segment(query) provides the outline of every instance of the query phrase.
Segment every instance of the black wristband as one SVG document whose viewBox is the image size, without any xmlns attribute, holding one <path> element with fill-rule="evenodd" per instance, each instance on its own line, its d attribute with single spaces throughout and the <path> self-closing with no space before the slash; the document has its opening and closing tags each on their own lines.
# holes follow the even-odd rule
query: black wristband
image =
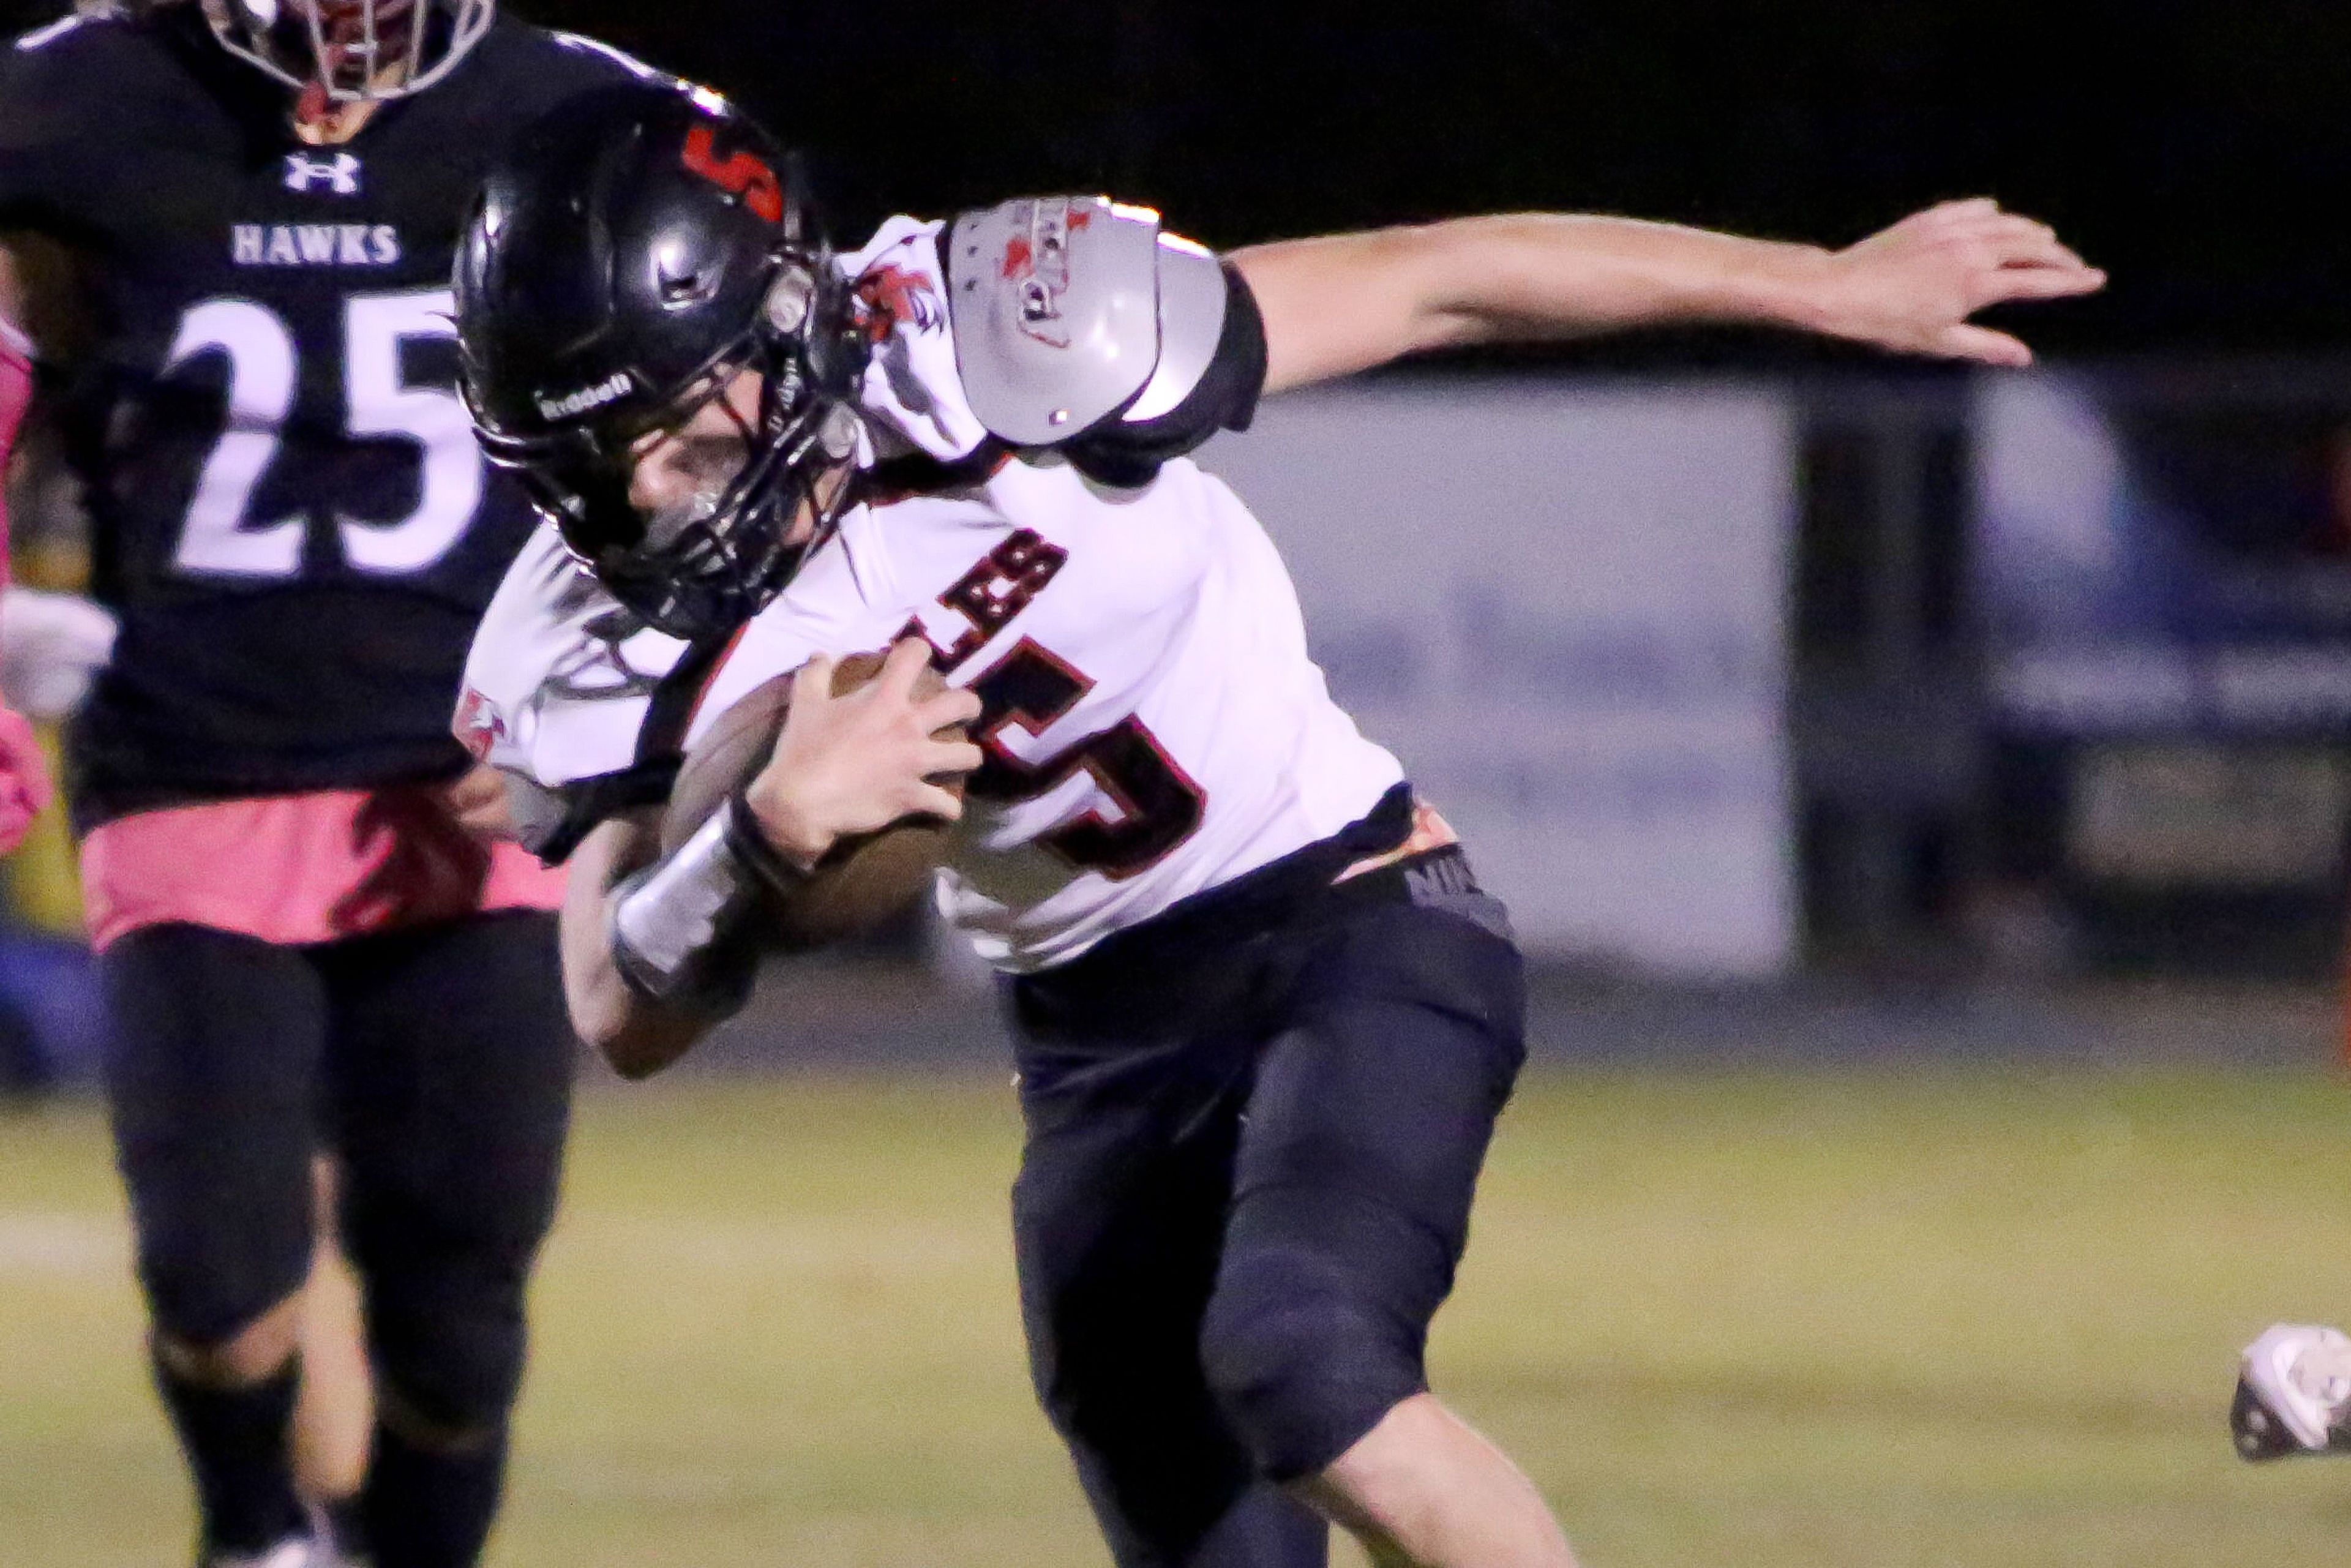
<svg viewBox="0 0 2351 1568">
<path fill-rule="evenodd" d="M 774 894 L 789 895 L 808 882 L 810 873 L 784 856 L 767 837 L 748 802 L 745 790 L 738 789 L 729 796 L 726 804 L 725 837 L 728 848 Z"/>
</svg>

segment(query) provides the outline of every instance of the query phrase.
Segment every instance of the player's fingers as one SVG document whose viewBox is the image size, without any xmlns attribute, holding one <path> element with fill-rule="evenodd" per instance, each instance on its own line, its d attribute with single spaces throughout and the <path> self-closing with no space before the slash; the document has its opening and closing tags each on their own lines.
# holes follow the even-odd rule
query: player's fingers
<svg viewBox="0 0 2351 1568">
<path fill-rule="evenodd" d="M 2005 268 L 1981 276 L 1977 281 L 1979 307 L 2001 302 L 2064 298 L 2095 293 L 2106 281 L 2105 273 L 2087 267 Z"/>
<path fill-rule="evenodd" d="M 1949 357 L 2004 368 L 2025 368 L 2032 362 L 2032 351 L 2021 340 L 2003 332 L 1970 325 L 1960 325 L 1949 329 L 1936 344 L 1938 351 Z"/>
<path fill-rule="evenodd" d="M 2081 256 L 2050 232 L 2038 228 L 2002 228 L 1988 236 L 1990 245 L 2001 265 L 2081 267 L 2087 265 Z"/>
<path fill-rule="evenodd" d="M 917 787 L 909 796 L 909 810 L 938 817 L 950 821 L 959 821 L 963 813 L 963 801 L 957 794 L 940 786 L 925 783 Z"/>
<path fill-rule="evenodd" d="M 2080 255 L 2043 225 L 2014 226 L 2004 221 L 1991 227 L 1960 229 L 1940 242 L 1958 248 L 1972 266 L 2095 271 Z"/>
<path fill-rule="evenodd" d="M 930 653 L 929 646 L 920 638 L 908 637 L 899 641 L 890 648 L 878 678 L 882 689 L 894 695 L 910 693 L 921 671 L 928 664 Z"/>
<path fill-rule="evenodd" d="M 916 707 L 916 716 L 926 730 L 935 730 L 953 725 L 966 725 L 977 719 L 980 715 L 982 705 L 977 695 L 967 689 L 952 688 L 925 698 Z"/>
<path fill-rule="evenodd" d="M 925 751 L 924 771 L 926 778 L 967 774 L 977 769 L 985 761 L 985 754 L 977 745 L 965 741 L 936 741 L 929 744 Z"/>
<path fill-rule="evenodd" d="M 1948 235 L 1954 243 L 1980 244 L 2004 254 L 2012 253 L 2021 256 L 2047 255 L 2072 256 L 2073 253 L 2047 225 L 2003 214 L 1954 226 Z"/>
</svg>

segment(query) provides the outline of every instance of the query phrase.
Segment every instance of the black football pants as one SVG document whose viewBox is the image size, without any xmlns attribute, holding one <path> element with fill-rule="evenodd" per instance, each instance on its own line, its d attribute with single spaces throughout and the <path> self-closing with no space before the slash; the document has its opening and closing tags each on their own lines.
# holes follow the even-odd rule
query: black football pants
<svg viewBox="0 0 2351 1568">
<path fill-rule="evenodd" d="M 1066 1440 L 1120 1568 L 1312 1568 L 1325 1560 L 1328 1531 L 1277 1484 L 1324 1469 L 1401 1400 L 1423 1390 L 1426 1329 L 1452 1283 L 1489 1136 L 1523 1061 L 1523 971 L 1498 904 L 1478 894 L 1457 851 L 1331 887 L 1251 909 L 1253 887 L 1210 894 L 1009 988 L 1029 1140 L 1013 1201 L 1023 1306 L 1039 1395 Z"/>
<path fill-rule="evenodd" d="M 516 911 L 298 948 L 190 925 L 142 928 L 112 944 L 99 962 L 110 1017 L 107 1077 L 119 1156 L 135 1222 L 138 1271 L 158 1328 L 184 1343 L 223 1343 L 303 1285 L 312 1257 L 312 1155 L 323 1147 L 341 1157 L 340 1236 L 363 1285 L 371 1361 L 402 1404 L 438 1429 L 498 1428 L 517 1390 L 524 1354 L 524 1286 L 556 1201 L 576 1047 L 562 1003 L 552 915 Z"/>
</svg>

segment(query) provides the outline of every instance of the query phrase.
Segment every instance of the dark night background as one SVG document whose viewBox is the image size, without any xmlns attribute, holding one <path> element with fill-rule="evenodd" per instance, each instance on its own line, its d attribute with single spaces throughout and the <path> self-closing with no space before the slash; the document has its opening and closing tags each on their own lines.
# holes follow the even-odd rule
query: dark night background
<svg viewBox="0 0 2351 1568">
<path fill-rule="evenodd" d="M 2146 0 L 2135 5 L 1687 0 L 1628 6 L 1509 0 L 1404 5 L 1392 0 L 1098 0 L 1093 4 L 932 0 L 819 4 L 802 0 L 531 0 L 517 7 L 535 19 L 594 34 L 732 93 L 811 152 L 850 240 L 889 209 L 935 213 L 1027 190 L 1097 188 L 1163 207 L 1176 225 L 1217 244 L 1499 207 L 1587 208 L 1672 218 L 1786 237 L 1843 241 L 1938 197 L 1988 193 L 2050 220 L 2116 280 L 2106 300 L 2043 313 L 2032 329 L 2047 349 L 2094 353 L 2211 348 L 2283 351 L 2351 347 L 2351 8 L 2335 0 Z M 1740 357 L 1754 346 L 1708 336 L 1664 345 L 1666 353 Z M 0 8 L 24 26 L 62 7 L 19 2 Z"/>
<path fill-rule="evenodd" d="M 943 0 L 814 4 L 800 0 L 537 0 L 535 17 L 597 34 L 732 92 L 818 156 L 844 212 L 843 232 L 893 207 L 930 213 L 1036 188 L 1100 188 L 1162 207 L 1177 225 L 1217 244 L 1491 208 L 1574 207 L 1677 219 L 1780 236 L 1841 242 L 1937 198 L 1987 193 L 2049 220 L 2116 279 L 2107 300 L 2039 315 L 2032 334 L 2047 349 L 2087 353 L 2217 347 L 2273 351 L 2351 346 L 2351 7 L 2331 0 L 2147 0 L 2130 5 L 1876 0 L 1672 0 L 1633 5 L 1531 1 L 1099 0 L 1094 4 Z M 1668 347 L 1739 354 L 1740 345 L 1707 340 Z"/>
</svg>

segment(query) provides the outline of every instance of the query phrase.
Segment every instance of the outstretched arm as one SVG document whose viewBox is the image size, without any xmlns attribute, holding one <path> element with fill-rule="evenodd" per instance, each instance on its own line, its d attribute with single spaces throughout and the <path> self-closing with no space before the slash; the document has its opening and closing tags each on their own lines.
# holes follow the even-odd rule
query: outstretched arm
<svg viewBox="0 0 2351 1568">
<path fill-rule="evenodd" d="M 1497 215 L 1265 245 L 1233 253 L 1266 319 L 1270 392 L 1353 373 L 1416 351 L 1479 343 L 1568 338 L 1648 325 L 1740 323 L 1795 329 L 1911 353 L 2017 367 L 2031 362 L 2030 350 L 2015 337 L 1969 322 L 1974 313 L 1999 303 L 2087 295 L 2105 281 L 2043 225 L 1980 199 L 1933 206 L 1842 250 L 1750 239 L 1713 232 L 1621 218 L 1541 214 Z"/>
</svg>

